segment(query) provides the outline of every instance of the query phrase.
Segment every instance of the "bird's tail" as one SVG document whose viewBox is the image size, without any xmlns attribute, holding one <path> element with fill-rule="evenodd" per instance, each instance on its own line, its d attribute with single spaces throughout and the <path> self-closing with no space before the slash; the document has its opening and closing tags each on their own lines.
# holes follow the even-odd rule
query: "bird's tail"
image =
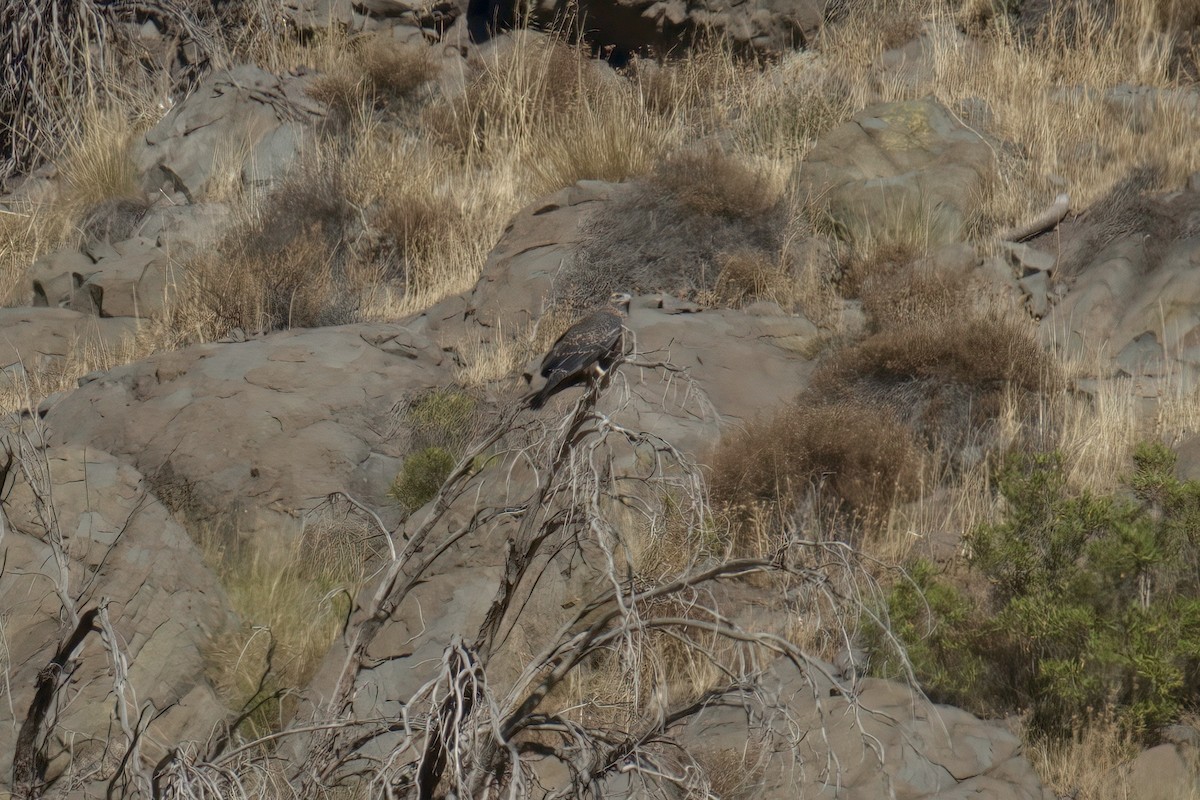
<svg viewBox="0 0 1200 800">
<path fill-rule="evenodd" d="M 548 390 L 552 388 L 552 384 L 548 383 L 544 387 L 523 397 L 522 400 L 524 406 L 533 410 L 541 409 L 550 395 Z"/>
</svg>

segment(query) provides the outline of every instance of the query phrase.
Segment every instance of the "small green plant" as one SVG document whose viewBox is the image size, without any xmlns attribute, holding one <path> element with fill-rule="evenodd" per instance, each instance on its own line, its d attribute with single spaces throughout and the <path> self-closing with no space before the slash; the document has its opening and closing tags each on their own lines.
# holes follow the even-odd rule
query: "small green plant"
<svg viewBox="0 0 1200 800">
<path fill-rule="evenodd" d="M 908 568 L 906 577 L 892 588 L 887 597 L 887 615 L 893 637 L 904 644 L 904 655 L 928 696 L 935 701 L 969 706 L 985 683 L 989 668 L 983 653 L 987 632 L 978 624 L 980 612 L 976 604 L 963 592 L 940 576 L 936 565 L 926 559 L 918 559 Z M 880 674 L 894 678 L 906 677 L 906 665 L 876 625 L 866 625 L 872 650 L 881 654 L 877 668 Z"/>
<path fill-rule="evenodd" d="M 393 481 L 389 493 L 398 503 L 411 513 L 427 503 L 436 495 L 455 465 L 455 459 L 445 448 L 434 446 L 430 446 L 411 455 L 405 460 L 402 469 Z"/>
<path fill-rule="evenodd" d="M 410 404 L 404 415 L 406 421 L 410 427 L 414 441 L 419 446 L 434 446 L 443 448 L 455 456 L 461 455 L 475 429 L 474 425 L 478 402 L 471 395 L 449 388 L 439 388 L 424 394 Z"/>
<path fill-rule="evenodd" d="M 1200 700 L 1200 481 L 1180 481 L 1174 476 L 1175 454 L 1159 443 L 1138 446 L 1127 492 L 1104 497 L 1069 490 L 1061 453 L 1020 455 L 1010 458 L 998 477 L 997 487 L 1008 508 L 1003 521 L 978 528 L 968 536 L 971 568 L 988 583 L 987 600 L 977 605 L 926 566 L 914 567 L 912 582 L 894 586 L 887 601 L 893 629 L 908 645 L 915 672 L 932 687 L 979 710 L 1029 710 L 1031 728 L 1045 735 L 1066 732 L 1074 722 L 1109 713 L 1128 734 L 1143 738 Z"/>
</svg>

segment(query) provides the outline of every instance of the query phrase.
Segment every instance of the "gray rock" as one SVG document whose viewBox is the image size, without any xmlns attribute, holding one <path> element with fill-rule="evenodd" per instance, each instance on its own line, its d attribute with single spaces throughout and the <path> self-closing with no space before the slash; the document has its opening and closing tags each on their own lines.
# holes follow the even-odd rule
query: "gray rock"
<svg viewBox="0 0 1200 800">
<path fill-rule="evenodd" d="M 173 742 L 204 741 L 227 712 L 204 674 L 207 643 L 236 622 L 220 584 L 205 566 L 190 538 L 151 494 L 138 471 L 95 448 L 64 447 L 31 454 L 30 473 L 53 498 L 57 524 L 67 556 L 65 589 L 81 612 L 107 599 L 110 618 L 129 662 L 129 695 L 163 713 L 154 717 L 141 744 L 152 765 Z M 30 705 L 37 673 L 47 665 L 66 632 L 55 587 L 63 578 L 49 545 L 46 519 L 22 470 L 18 470 L 4 505 L 8 528 L 2 543 L 5 564 L 21 566 L 0 573 L 0 613 L 4 614 L 8 697 L 0 707 L 0 771 L 10 774 L 15 734 Z M 49 778 L 59 774 L 69 765 L 77 772 L 100 760 L 116 732 L 109 657 L 95 634 L 86 638 L 70 682 L 71 702 L 59 705 L 57 727 L 49 745 Z M 130 710 L 136 717 L 142 705 Z"/>
<path fill-rule="evenodd" d="M 61 306 L 83 313 L 104 317 L 150 318 L 162 313 L 174 285 L 172 262 L 166 250 L 159 247 L 155 241 L 139 237 L 112 244 L 98 243 L 90 249 L 90 255 L 67 249 L 39 259 L 34 266 L 33 294 L 35 306 Z"/>
<path fill-rule="evenodd" d="M 151 240 L 168 255 L 177 258 L 183 257 L 186 253 L 205 248 L 216 242 L 231 218 L 230 206 L 220 203 L 203 203 L 194 205 L 165 205 L 151 209 L 139 231 L 140 236 Z"/>
<path fill-rule="evenodd" d="M 305 78 L 280 78 L 254 66 L 244 65 L 211 73 L 191 95 L 171 109 L 161 121 L 146 133 L 142 142 L 134 148 L 134 162 L 143 174 L 143 189 L 153 196 L 164 186 L 182 192 L 192 202 L 203 199 L 219 169 L 234 169 L 245 179 L 259 184 L 277 180 L 295 156 L 301 126 L 316 119 L 321 113 L 319 105 L 304 95 Z"/>
<path fill-rule="evenodd" d="M 741 794 L 767 800 L 834 798 L 862 800 L 891 797 L 920 798 L 994 798 L 998 800 L 1051 800 L 1013 734 L 955 708 L 931 704 L 905 686 L 876 679 L 863 679 L 858 693 L 848 697 L 815 665 L 802 676 L 790 662 L 780 661 L 768 672 L 760 697 L 733 698 L 730 702 L 711 705 L 686 722 L 678 736 L 685 746 L 699 752 L 728 752 L 744 760 Z M 609 780 L 607 798 L 650 798 L 659 787 L 639 787 L 622 776 Z"/>
<path fill-rule="evenodd" d="M 1186 192 L 1145 201 L 1142 208 L 1117 215 L 1117 222 L 1077 222 L 1062 233 L 1065 254 L 1072 254 L 1067 275 L 1069 290 L 1041 325 L 1045 339 L 1101 375 L 1118 368 L 1137 378 L 1191 380 L 1200 375 L 1200 270 L 1200 193 Z"/>
<path fill-rule="evenodd" d="M 19 365 L 32 369 L 43 370 L 53 367 L 74 356 L 78 348 L 94 345 L 114 349 L 119 347 L 123 339 L 136 331 L 136 319 L 101 319 L 64 308 L 36 308 L 0 308 L 0 369 L 9 369 Z"/>
<path fill-rule="evenodd" d="M 1176 800 L 1193 792 L 1200 781 L 1200 776 L 1188 764 L 1176 744 L 1162 744 L 1142 752 L 1127 766 L 1123 782 L 1138 800 Z"/>
<path fill-rule="evenodd" d="M 1046 316 L 1050 309 L 1049 278 L 1048 273 L 1040 271 L 1035 271 L 1020 279 L 1018 284 L 1026 296 L 1030 312 L 1035 318 L 1040 319 Z"/>
<path fill-rule="evenodd" d="M 884 236 L 920 231 L 924 239 L 936 244 L 963 241 L 966 224 L 989 175 L 995 170 L 993 147 L 978 133 L 962 125 L 944 106 L 931 99 L 875 105 L 820 138 L 792 178 L 800 193 L 824 205 L 845 238 L 870 242 Z"/>
<path fill-rule="evenodd" d="M 146 473 L 162 498 L 199 519 L 238 512 L 243 530 L 280 522 L 280 516 L 311 508 L 332 492 L 353 490 L 360 499 L 386 508 L 390 478 L 378 469 L 374 456 L 402 457 L 404 441 L 395 434 L 394 404 L 406 394 L 451 383 L 450 365 L 433 341 L 395 325 L 359 325 L 281 333 L 240 343 L 199 345 L 120 367 L 78 389 L 45 415 L 52 443 L 71 443 L 108 450 Z"/>
<path fill-rule="evenodd" d="M 1024 276 L 1032 272 L 1040 272 L 1051 273 L 1057 265 L 1057 260 L 1055 256 L 1028 245 L 1012 242 L 1001 241 L 999 246 L 1007 252 L 1012 263 L 1021 270 Z"/>
</svg>

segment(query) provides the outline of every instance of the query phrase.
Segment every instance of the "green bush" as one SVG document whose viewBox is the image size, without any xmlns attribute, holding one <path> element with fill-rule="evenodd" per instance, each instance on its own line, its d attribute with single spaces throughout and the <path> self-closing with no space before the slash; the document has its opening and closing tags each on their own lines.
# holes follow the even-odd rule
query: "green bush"
<svg viewBox="0 0 1200 800">
<path fill-rule="evenodd" d="M 894 629 L 906 642 L 917 675 L 938 692 L 981 710 L 1029 710 L 1032 727 L 1046 734 L 1068 731 L 1071 722 L 1110 711 L 1128 732 L 1143 737 L 1197 704 L 1200 672 L 1200 483 L 1174 478 L 1175 454 L 1158 443 L 1138 446 L 1127 491 L 1111 496 L 1071 493 L 1067 486 L 1060 454 L 1012 457 L 1000 474 L 997 487 L 1008 507 L 1001 523 L 982 527 L 968 535 L 971 569 L 988 582 L 986 602 L 975 607 L 961 591 L 922 567 L 913 570 L 913 583 L 895 586 L 887 601 Z"/>
<path fill-rule="evenodd" d="M 958 705 L 972 705 L 985 683 L 988 665 L 982 654 L 987 631 L 979 625 L 981 614 L 974 602 L 956 587 L 940 578 L 935 564 L 920 558 L 910 566 L 906 579 L 896 584 L 887 596 L 887 615 L 892 635 L 904 645 L 904 653 L 927 695 L 935 701 Z M 906 670 L 894 648 L 888 647 L 877 626 L 867 626 L 867 630 L 876 632 L 870 648 L 882 654 L 878 670 L 882 675 L 892 678 L 907 678 Z"/>
<path fill-rule="evenodd" d="M 418 446 L 442 448 L 456 456 L 461 455 L 475 429 L 477 402 L 473 396 L 448 388 L 439 388 L 426 393 L 410 404 L 405 414 L 405 420 L 411 428 L 414 443 Z"/>
<path fill-rule="evenodd" d="M 407 458 L 392 484 L 389 493 L 398 503 L 411 513 L 433 499 L 455 466 L 455 459 L 447 450 L 441 447 L 431 446 L 414 453 Z"/>
</svg>

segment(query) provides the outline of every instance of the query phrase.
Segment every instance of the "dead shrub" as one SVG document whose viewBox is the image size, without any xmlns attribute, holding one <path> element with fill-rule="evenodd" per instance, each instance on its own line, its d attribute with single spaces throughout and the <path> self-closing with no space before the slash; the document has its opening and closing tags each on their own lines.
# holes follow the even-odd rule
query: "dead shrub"
<svg viewBox="0 0 1200 800">
<path fill-rule="evenodd" d="M 782 250 L 788 222 L 788 207 L 755 171 L 741 165 L 735 158 L 709 149 L 677 158 L 613 198 L 589 220 L 574 262 L 566 269 L 559 299 L 574 307 L 595 305 L 614 291 L 625 290 L 643 293 L 663 291 L 691 298 L 716 292 L 729 255 L 735 253 L 750 272 L 754 272 L 753 262 L 773 261 Z"/>
<path fill-rule="evenodd" d="M 437 76 L 437 68 L 432 59 L 428 47 L 398 46 L 379 37 L 370 37 L 358 49 L 358 59 L 368 91 L 377 101 L 394 102 L 413 98 L 418 89 Z"/>
<path fill-rule="evenodd" d="M 430 107 L 424 114 L 423 125 L 439 143 L 464 153 L 490 150 L 528 138 L 535 126 L 556 128 L 556 121 L 576 108 L 584 99 L 604 91 L 593 65 L 583 52 L 561 41 L 537 39 L 525 32 L 513 37 L 505 49 L 476 69 L 463 93 L 445 103 Z"/>
<path fill-rule="evenodd" d="M 778 411 L 773 418 L 752 423 L 742 435 L 723 441 L 715 456 L 710 488 L 714 499 L 736 517 L 745 517 L 763 506 L 774 507 L 785 516 L 815 495 L 822 501 L 832 501 L 830 511 L 845 512 L 854 523 L 870 527 L 880 523 L 893 503 L 915 498 L 921 485 L 923 452 L 908 429 L 888 409 L 855 402 L 810 405 L 800 402 Z"/>
<path fill-rule="evenodd" d="M 358 40 L 353 47 L 350 58 L 337 63 L 331 71 L 315 78 L 309 89 L 310 96 L 329 107 L 332 122 L 343 126 L 353 119 L 367 103 L 377 110 L 384 110 L 411 100 L 417 95 L 419 89 L 436 76 L 437 68 L 426 48 L 401 46 L 377 36 L 370 36 Z"/>
<path fill-rule="evenodd" d="M 80 225 L 84 242 L 104 241 L 117 242 L 130 238 L 144 218 L 150 205 L 145 197 L 140 194 L 107 199 L 97 204 L 86 212 Z"/>
<path fill-rule="evenodd" d="M 403 278 L 407 284 L 423 262 L 435 249 L 446 245 L 462 223 L 462 211 L 459 205 L 449 198 L 434 194 L 423 187 L 409 186 L 382 199 L 370 223 L 376 238 L 376 258 L 383 267 L 383 275 L 387 278 Z"/>
<path fill-rule="evenodd" d="M 1020 415 L 1034 412 L 1038 395 L 1054 391 L 1060 385 L 1059 370 L 1051 355 L 1042 348 L 1028 322 L 1000 312 L 969 313 L 958 318 L 944 314 L 891 326 L 835 353 L 813 376 L 812 393 L 828 402 L 859 402 L 877 404 L 890 408 L 932 448 L 946 448 L 952 457 L 963 453 L 962 447 L 987 443 L 992 423 L 1001 416 L 1007 398 L 1016 398 Z"/>
<path fill-rule="evenodd" d="M 230 230 L 211 255 L 196 260 L 190 267 L 197 301 L 222 327 L 256 331 L 295 327 L 314 327 L 354 321 L 357 301 L 348 268 L 350 228 L 355 218 L 342 171 L 334 164 L 311 164 L 292 174 L 266 199 L 260 212 Z"/>
<path fill-rule="evenodd" d="M 873 243 L 869 248 L 851 250 L 845 258 L 838 281 L 839 294 L 847 298 L 861 298 L 865 284 L 880 276 L 885 280 L 902 271 L 920 255 L 919 249 L 911 243 L 897 240 L 881 240 Z"/>
<path fill-rule="evenodd" d="M 760 250 L 746 249 L 721 254 L 718 259 L 721 266 L 715 289 L 718 300 L 734 307 L 756 299 L 777 299 L 788 283 L 786 272 L 768 254 Z"/>
<path fill-rule="evenodd" d="M 344 127 L 354 118 L 365 101 L 366 91 L 362 77 L 349 68 L 340 70 L 315 77 L 308 89 L 308 94 L 314 99 L 328 107 L 329 113 L 328 121 L 336 128 Z"/>
<path fill-rule="evenodd" d="M 970 277 L 966 272 L 943 269 L 928 261 L 891 261 L 861 279 L 859 293 L 870 330 L 877 332 L 893 326 L 910 324 L 944 315 L 947 309 L 959 307 L 970 298 L 969 289 Z"/>
<path fill-rule="evenodd" d="M 661 192 L 683 207 L 701 215 L 713 217 L 745 218 L 764 213 L 774 204 L 776 197 L 768 188 L 763 175 L 724 151 L 714 142 L 701 149 L 686 150 L 667 159 L 655 172 L 651 178 Z"/>
<path fill-rule="evenodd" d="M 1004 384 L 1031 391 L 1050 390 L 1054 383 L 1051 356 L 1042 348 L 1029 325 L 1012 315 L 999 312 L 969 313 L 959 318 L 945 314 L 886 329 L 838 352 L 837 356 L 823 367 L 814 378 L 815 385 L 828 391 L 864 380 L 890 385 L 917 380 L 935 380 L 942 383 L 956 383 L 981 389 Z"/>
</svg>

